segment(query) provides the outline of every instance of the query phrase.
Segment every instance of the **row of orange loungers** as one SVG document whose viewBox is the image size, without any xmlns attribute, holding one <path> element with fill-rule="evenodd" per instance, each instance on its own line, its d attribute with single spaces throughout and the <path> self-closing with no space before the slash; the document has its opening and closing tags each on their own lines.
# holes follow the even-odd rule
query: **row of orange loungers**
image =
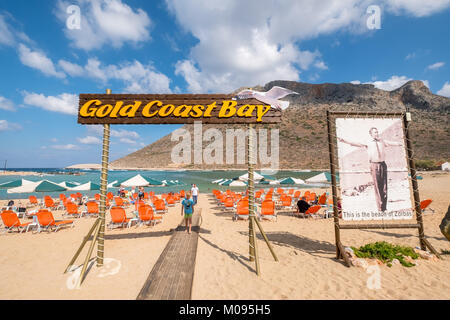
<svg viewBox="0 0 450 320">
<path fill-rule="evenodd" d="M 44 209 L 41 209 L 35 214 L 37 218 L 37 223 L 31 222 L 21 223 L 16 213 L 10 210 L 6 210 L 1 213 L 1 217 L 4 225 L 4 232 L 14 231 L 15 229 L 20 233 L 29 231 L 30 227 L 36 227 L 38 233 L 43 230 L 50 231 L 52 230 L 57 231 L 64 226 L 69 226 L 74 227 L 74 223 L 73 220 L 55 220 L 52 213 L 48 210 Z"/>
<path fill-rule="evenodd" d="M 99 212 L 99 204 L 100 194 L 95 194 L 95 200 L 87 201 L 85 210 L 81 210 L 79 206 L 71 200 L 84 197 L 81 193 L 76 193 L 67 198 L 64 194 L 60 194 L 60 201 L 55 201 L 49 196 L 44 196 L 43 201 L 39 202 L 36 196 L 29 196 L 29 207 L 37 206 L 41 208 L 27 217 L 34 216 L 37 218 L 32 222 L 24 223 L 20 222 L 18 212 L 10 210 L 2 210 L 1 217 L 4 225 L 3 229 L 5 233 L 10 231 L 27 232 L 33 227 L 39 232 L 43 230 L 52 230 L 57 231 L 63 226 L 74 226 L 73 220 L 67 220 L 55 221 L 53 215 L 50 210 L 57 210 L 64 209 L 63 216 L 68 216 L 72 218 L 80 218 L 83 216 L 98 216 Z M 135 209 L 136 218 L 127 218 L 125 212 L 125 208 L 131 206 L 130 202 L 119 197 L 115 197 L 109 192 L 106 202 L 107 209 L 110 209 L 111 216 L 113 225 L 130 226 L 134 220 L 139 224 L 154 225 L 158 222 L 162 222 L 162 216 L 156 216 L 155 213 L 160 214 L 168 213 L 167 207 L 172 206 L 181 201 L 181 197 L 186 195 L 183 189 L 180 193 L 162 194 L 160 199 L 152 192 L 147 193 L 143 201 L 135 201 Z M 110 206 L 109 198 L 114 199 L 115 206 Z M 149 200 L 149 204 L 145 204 L 145 199 Z"/>
<path fill-rule="evenodd" d="M 292 189 L 286 191 L 280 187 L 276 191 L 272 188 L 266 192 L 262 189 L 255 192 L 255 202 L 260 205 L 260 212 L 257 214 L 260 220 L 264 219 L 277 220 L 277 210 L 281 212 L 288 212 L 296 216 L 296 204 L 301 195 L 301 191 Z M 222 192 L 218 190 L 213 190 L 213 193 L 216 198 L 218 205 L 224 209 L 224 211 L 231 211 L 235 213 L 233 219 L 233 220 L 244 219 L 248 219 L 248 199 L 247 192 L 245 198 L 242 194 L 233 192 L 229 190 Z M 330 199 L 327 203 L 327 194 L 323 193 L 317 200 L 317 205 L 312 205 L 303 217 L 318 217 L 320 209 L 325 208 L 324 215 L 328 217 L 329 210 L 325 210 L 330 206 Z M 306 201 L 311 202 L 316 200 L 316 194 L 306 190 L 302 197 L 305 197 Z"/>
</svg>

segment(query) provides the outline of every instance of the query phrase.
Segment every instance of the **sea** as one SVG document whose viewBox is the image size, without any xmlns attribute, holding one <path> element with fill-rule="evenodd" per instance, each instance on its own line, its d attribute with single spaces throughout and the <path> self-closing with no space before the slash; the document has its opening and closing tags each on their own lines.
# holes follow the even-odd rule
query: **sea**
<svg viewBox="0 0 450 320">
<path fill-rule="evenodd" d="M 145 187 L 145 192 L 153 191 L 157 194 L 172 192 L 176 192 L 182 190 L 190 190 L 192 184 L 195 183 L 201 192 L 209 193 L 214 189 L 222 190 L 230 189 L 238 192 L 244 191 L 246 187 L 225 187 L 211 182 L 222 178 L 231 179 L 236 178 L 248 172 L 244 170 L 182 170 L 172 171 L 168 170 L 160 171 L 152 171 L 110 170 L 108 173 L 108 184 L 116 180 L 122 181 L 132 177 L 138 174 L 158 180 L 178 180 L 184 184 L 180 185 L 157 187 Z M 96 184 L 100 184 L 100 170 L 73 169 L 59 168 L 7 168 L 6 171 L 36 172 L 40 175 L 12 175 L 0 176 L 0 184 L 3 183 L 23 178 L 32 181 L 48 180 L 57 183 L 65 181 L 72 182 L 85 183 L 91 181 Z M 299 178 L 304 180 L 320 173 L 322 171 L 279 171 L 275 174 L 270 176 L 274 179 L 279 179 L 287 177 Z M 0 200 L 11 199 L 26 199 L 31 195 L 35 195 L 43 198 L 43 194 L 37 193 L 7 193 L 7 189 L 0 189 Z M 302 189 L 316 187 L 325 187 L 322 185 L 318 185 L 304 184 L 306 185 L 284 186 L 283 187 Z M 95 193 L 99 193 L 99 191 L 83 191 L 82 193 L 92 198 Z M 274 187 L 271 185 L 256 185 L 256 189 Z M 61 192 L 45 194 L 57 198 Z M 116 193 L 117 188 L 111 188 L 107 190 Z M 68 191 L 62 193 L 68 195 L 72 192 Z"/>
</svg>

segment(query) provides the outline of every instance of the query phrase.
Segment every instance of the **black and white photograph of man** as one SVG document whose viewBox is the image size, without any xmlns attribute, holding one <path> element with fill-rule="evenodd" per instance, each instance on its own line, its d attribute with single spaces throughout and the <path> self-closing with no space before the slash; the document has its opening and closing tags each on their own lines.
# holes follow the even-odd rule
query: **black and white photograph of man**
<svg viewBox="0 0 450 320">
<path fill-rule="evenodd" d="M 363 212 L 365 214 L 355 216 L 368 219 L 376 212 L 376 217 L 399 219 L 399 217 L 394 217 L 390 214 L 383 214 L 387 211 L 406 210 L 407 214 L 403 215 L 409 217 L 409 210 L 411 206 L 409 192 L 409 186 L 407 178 L 407 166 L 404 145 L 403 131 L 401 119 L 377 119 L 353 118 L 351 119 L 337 119 L 336 125 L 341 186 L 344 212 Z M 399 197 L 401 193 L 403 198 Z"/>
</svg>

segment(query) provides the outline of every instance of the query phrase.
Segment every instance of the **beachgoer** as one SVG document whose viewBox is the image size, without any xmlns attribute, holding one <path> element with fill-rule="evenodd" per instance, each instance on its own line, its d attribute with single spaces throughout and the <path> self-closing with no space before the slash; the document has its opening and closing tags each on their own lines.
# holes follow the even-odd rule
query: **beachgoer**
<svg viewBox="0 0 450 320">
<path fill-rule="evenodd" d="M 365 143 L 350 142 L 341 138 L 337 138 L 340 142 L 348 144 L 352 146 L 367 149 L 370 165 L 371 176 L 374 184 L 375 198 L 377 206 L 379 211 L 386 211 L 387 201 L 387 166 L 385 161 L 386 157 L 386 147 L 393 146 L 402 146 L 401 142 L 388 141 L 379 137 L 379 133 L 377 127 L 372 127 L 369 131 L 370 139 Z"/>
<path fill-rule="evenodd" d="M 192 187 L 191 191 L 194 203 L 195 204 L 197 204 L 197 202 L 199 191 L 198 186 L 197 188 L 196 184 L 193 184 Z"/>
<path fill-rule="evenodd" d="M 304 216 L 306 212 L 310 207 L 309 203 L 307 202 L 305 197 L 302 197 L 297 203 L 297 209 L 296 213 L 301 214 Z"/>
<path fill-rule="evenodd" d="M 185 198 L 182 202 L 181 210 L 181 214 L 182 216 L 184 211 L 185 225 L 186 223 L 186 229 L 189 235 L 191 233 L 192 217 L 192 216 L 194 212 L 194 201 L 190 199 L 191 194 L 187 193 Z"/>
<path fill-rule="evenodd" d="M 139 187 L 139 191 L 138 196 L 139 200 L 143 200 L 144 198 L 144 189 L 143 187 Z"/>
</svg>

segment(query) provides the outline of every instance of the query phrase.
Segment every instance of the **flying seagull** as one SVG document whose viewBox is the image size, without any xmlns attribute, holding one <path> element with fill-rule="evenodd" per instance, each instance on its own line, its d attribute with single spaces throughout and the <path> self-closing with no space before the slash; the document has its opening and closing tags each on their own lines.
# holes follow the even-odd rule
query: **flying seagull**
<svg viewBox="0 0 450 320">
<path fill-rule="evenodd" d="M 273 86 L 269 91 L 265 92 L 261 92 L 250 89 L 246 89 L 241 91 L 233 98 L 234 100 L 249 99 L 254 98 L 262 102 L 269 104 L 274 108 L 281 110 L 286 109 L 289 105 L 289 101 L 284 101 L 278 100 L 290 94 L 299 94 L 291 90 L 277 86 Z"/>
</svg>

